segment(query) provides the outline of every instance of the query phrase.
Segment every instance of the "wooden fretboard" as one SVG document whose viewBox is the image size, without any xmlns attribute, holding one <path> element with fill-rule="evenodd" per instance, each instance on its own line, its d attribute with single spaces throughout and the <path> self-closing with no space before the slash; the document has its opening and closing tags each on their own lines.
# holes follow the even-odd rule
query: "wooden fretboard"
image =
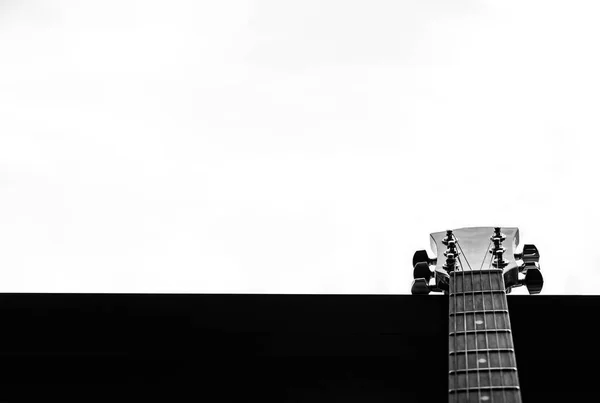
<svg viewBox="0 0 600 403">
<path fill-rule="evenodd" d="M 504 282 L 501 269 L 492 269 L 483 271 L 459 271 L 450 273 L 449 324 L 449 402 L 499 402 L 506 403 L 521 402 L 519 383 Z"/>
</svg>

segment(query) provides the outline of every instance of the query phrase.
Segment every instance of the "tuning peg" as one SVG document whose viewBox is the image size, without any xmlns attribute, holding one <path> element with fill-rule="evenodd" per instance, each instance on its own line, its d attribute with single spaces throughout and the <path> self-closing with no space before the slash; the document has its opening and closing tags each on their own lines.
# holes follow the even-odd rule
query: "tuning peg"
<svg viewBox="0 0 600 403">
<path fill-rule="evenodd" d="M 426 250 L 419 250 L 414 253 L 413 260 L 413 267 L 414 267 L 418 264 L 416 263 L 424 262 L 428 264 L 429 265 L 436 264 L 437 260 L 437 259 L 430 259 Z"/>
<path fill-rule="evenodd" d="M 527 288 L 530 294 L 539 294 L 542 289 L 544 281 L 539 266 L 538 262 L 527 262 L 522 272 L 525 273 L 525 277 L 522 282 Z"/>
<path fill-rule="evenodd" d="M 449 292 L 449 275 L 443 270 L 436 270 L 435 275 L 435 287 L 434 291 L 438 291 Z"/>
<path fill-rule="evenodd" d="M 515 254 L 515 259 L 519 259 L 523 260 L 524 263 L 533 262 L 539 262 L 540 256 L 539 252 L 535 245 L 531 244 L 524 244 L 522 252 L 523 253 Z"/>
<path fill-rule="evenodd" d="M 523 285 L 519 279 L 519 274 L 522 267 L 515 266 L 504 271 L 503 275 L 507 293 L 509 293 L 512 287 L 517 287 Z"/>
<path fill-rule="evenodd" d="M 424 262 L 418 262 L 414 267 L 413 274 L 413 278 L 415 279 L 424 278 L 427 282 L 428 283 L 433 274 L 430 268 L 428 263 Z"/>
<path fill-rule="evenodd" d="M 428 282 L 425 278 L 418 278 L 413 281 L 411 288 L 411 293 L 414 294 L 421 295 L 425 295 L 429 294 L 431 290 L 430 290 Z"/>
</svg>

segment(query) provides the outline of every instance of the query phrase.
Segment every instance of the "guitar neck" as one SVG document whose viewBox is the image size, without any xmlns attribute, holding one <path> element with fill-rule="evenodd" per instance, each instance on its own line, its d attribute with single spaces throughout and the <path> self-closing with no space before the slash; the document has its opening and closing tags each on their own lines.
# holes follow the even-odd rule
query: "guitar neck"
<svg viewBox="0 0 600 403">
<path fill-rule="evenodd" d="M 502 269 L 493 269 L 482 271 L 455 271 L 450 273 L 449 292 L 449 402 L 521 402 L 521 397 L 506 294 Z"/>
</svg>

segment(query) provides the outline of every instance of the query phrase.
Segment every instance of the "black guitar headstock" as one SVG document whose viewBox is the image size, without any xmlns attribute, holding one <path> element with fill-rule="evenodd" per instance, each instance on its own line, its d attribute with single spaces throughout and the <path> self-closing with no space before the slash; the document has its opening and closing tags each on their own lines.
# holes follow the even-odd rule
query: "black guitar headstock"
<svg viewBox="0 0 600 403">
<path fill-rule="evenodd" d="M 540 294 L 543 284 L 543 278 L 540 271 L 539 260 L 539 253 L 534 244 L 524 244 L 521 251 L 517 252 L 519 244 L 519 229 L 514 227 L 472 227 L 445 231 L 430 234 L 430 243 L 434 258 L 430 256 L 426 250 L 418 250 L 413 257 L 413 271 L 414 279 L 411 289 L 412 294 L 427 294 L 432 291 L 448 293 L 450 273 L 455 270 L 462 271 L 481 271 L 493 269 L 502 269 L 507 293 L 513 288 L 522 285 L 526 286 L 530 294 Z"/>
</svg>

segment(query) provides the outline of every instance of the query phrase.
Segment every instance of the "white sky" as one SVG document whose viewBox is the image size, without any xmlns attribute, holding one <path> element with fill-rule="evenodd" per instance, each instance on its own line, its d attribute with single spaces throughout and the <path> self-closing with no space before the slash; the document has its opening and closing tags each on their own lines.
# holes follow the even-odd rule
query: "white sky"
<svg viewBox="0 0 600 403">
<path fill-rule="evenodd" d="M 519 226 L 523 242 L 538 245 L 547 294 L 595 294 L 600 284 L 599 231 L 600 117 L 600 3 L 593 1 L 387 1 L 314 0 L 292 1 L 112 1 L 0 0 L 0 292 L 257 292 L 280 293 L 410 293 L 412 252 L 429 247 L 429 233 L 466 226 Z"/>
</svg>

